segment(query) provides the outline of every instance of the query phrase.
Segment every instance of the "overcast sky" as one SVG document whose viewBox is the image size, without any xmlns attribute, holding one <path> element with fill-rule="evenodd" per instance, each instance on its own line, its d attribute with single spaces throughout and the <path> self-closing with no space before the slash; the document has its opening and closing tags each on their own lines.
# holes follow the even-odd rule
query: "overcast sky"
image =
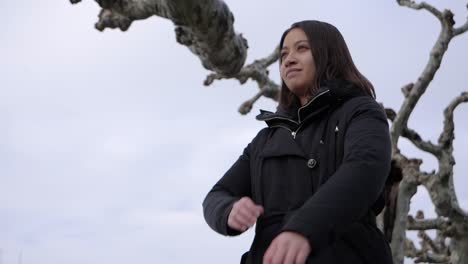
<svg viewBox="0 0 468 264">
<path fill-rule="evenodd" d="M 218 81 L 208 88 L 201 85 L 209 72 L 202 67 L 199 59 L 175 41 L 174 27 L 171 21 L 156 17 L 134 22 L 127 32 L 106 29 L 103 33 L 93 29 L 100 8 L 91 0 L 73 6 L 67 0 L 17 1 L 0 1 L 2 29 L 0 36 L 0 217 L 0 264 L 11 264 L 184 263 L 238 263 L 241 254 L 248 249 L 254 232 L 235 238 L 222 237 L 211 230 L 203 220 L 201 203 L 206 193 L 238 157 L 245 146 L 264 124 L 254 118 L 260 108 L 274 110 L 275 102 L 262 98 L 248 116 L 241 116 L 237 111 L 238 106 L 257 92 L 258 87 L 250 82 L 242 86 L 236 81 Z M 235 29 L 249 41 L 248 62 L 267 56 L 276 46 L 283 31 L 295 21 L 307 19 L 324 20 L 337 26 L 345 37 L 357 66 L 375 85 L 379 102 L 398 110 L 402 100 L 401 86 L 415 81 L 423 69 L 439 30 L 439 23 L 430 13 L 400 7 L 393 1 L 296 1 L 292 2 L 264 0 L 250 1 L 228 0 L 227 4 L 235 16 Z M 436 142 L 442 127 L 442 111 L 455 96 L 468 89 L 468 33 L 451 42 L 438 73 L 410 119 L 410 126 L 418 130 L 423 138 Z M 468 210 L 468 139 L 467 106 L 463 105 L 456 110 L 455 181 L 460 203 Z M 424 158 L 423 170 L 431 170 L 437 167 L 431 156 L 420 153 L 405 140 L 401 140 L 401 147 L 407 156 Z M 412 211 L 423 209 L 431 216 L 432 206 L 425 191 L 421 188 L 412 204 Z M 458 25 L 467 16 L 463 1 L 444 1 L 440 8 L 453 8 Z M 278 65 L 270 68 L 272 78 L 279 83 Z"/>
</svg>

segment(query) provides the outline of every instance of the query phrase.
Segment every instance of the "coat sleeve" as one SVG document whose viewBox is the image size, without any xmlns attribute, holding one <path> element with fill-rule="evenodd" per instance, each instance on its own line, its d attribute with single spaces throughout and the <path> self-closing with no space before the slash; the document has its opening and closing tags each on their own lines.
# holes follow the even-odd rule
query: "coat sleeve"
<svg viewBox="0 0 468 264">
<path fill-rule="evenodd" d="M 351 116 L 345 133 L 343 161 L 334 174 L 318 190 L 315 194 L 308 199 L 304 205 L 293 214 L 283 227 L 282 231 L 294 231 L 302 234 L 308 238 L 313 251 L 319 250 L 323 246 L 329 244 L 334 231 L 360 219 L 365 216 L 382 191 L 390 169 L 391 159 L 391 145 L 387 119 L 381 106 L 370 97 L 360 97 L 353 100 L 355 106 L 351 110 Z"/>
<path fill-rule="evenodd" d="M 227 223 L 228 217 L 234 203 L 241 198 L 245 196 L 252 197 L 251 187 L 250 158 L 253 146 L 263 130 L 246 146 L 243 152 L 237 160 L 223 176 L 213 187 L 206 196 L 203 202 L 203 211 L 205 220 L 212 229 L 223 235 L 228 235 L 232 236 L 241 234 L 242 232 L 237 231 L 228 227 Z"/>
</svg>

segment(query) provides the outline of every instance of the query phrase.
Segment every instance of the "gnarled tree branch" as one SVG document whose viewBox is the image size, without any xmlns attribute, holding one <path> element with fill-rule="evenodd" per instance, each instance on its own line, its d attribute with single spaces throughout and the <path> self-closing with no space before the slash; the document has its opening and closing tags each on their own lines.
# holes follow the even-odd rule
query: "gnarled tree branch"
<svg viewBox="0 0 468 264">
<path fill-rule="evenodd" d="M 453 32 L 453 35 L 456 36 L 462 34 L 467 31 L 468 31 L 468 16 L 467 19 L 463 25 L 458 28 L 455 28 Z M 468 8 L 468 3 L 466 6 L 467 10 Z"/>
<path fill-rule="evenodd" d="M 436 207 L 436 211 L 440 216 L 452 217 L 454 212 L 458 215 L 461 215 L 454 191 L 452 194 L 453 184 L 453 168 L 454 160 L 452 154 L 452 149 L 443 150 L 444 146 L 440 144 L 436 145 L 427 141 L 423 141 L 419 135 L 415 131 L 408 129 L 407 123 L 409 118 L 417 103 L 434 77 L 441 64 L 444 55 L 452 38 L 457 35 L 458 31 L 454 31 L 454 25 L 453 14 L 450 10 L 439 11 L 434 7 L 424 2 L 417 4 L 413 1 L 405 0 L 396 0 L 401 5 L 418 10 L 423 9 L 428 11 L 434 15 L 441 23 L 441 31 L 433 47 L 428 61 L 422 73 L 414 84 L 406 85 L 402 90 L 405 96 L 404 102 L 398 111 L 392 116 L 393 122 L 391 127 L 392 147 L 392 151 L 393 157 L 402 156 L 398 148 L 398 140 L 400 136 L 406 137 L 416 146 L 420 149 L 433 154 L 439 159 L 439 172 L 432 177 L 427 177 L 421 182 L 426 186 Z M 399 239 L 396 241 L 392 241 L 392 250 L 395 263 L 402 264 L 404 251 L 401 246 L 405 240 L 406 223 L 403 219 L 408 213 L 410 199 L 413 195 L 418 183 L 414 178 L 414 173 L 404 173 L 404 177 L 400 185 L 400 189 L 397 206 L 397 214 L 392 238 Z M 404 162 L 398 164 L 406 171 Z M 453 141 L 448 137 L 451 149 Z M 405 161 L 401 158 L 395 160 Z"/>
<path fill-rule="evenodd" d="M 175 24 L 176 38 L 179 43 L 188 47 L 195 55 L 199 57 L 204 67 L 209 70 L 229 76 L 237 74 L 244 64 L 247 54 L 247 41 L 239 34 L 235 34 L 233 24 L 234 18 L 227 5 L 222 0 L 207 0 L 203 1 L 189 0 L 97 0 L 98 4 L 103 8 L 99 16 L 99 20 L 96 24 L 96 28 L 101 31 L 107 28 L 114 28 L 118 27 L 124 31 L 128 29 L 133 21 L 144 19 L 154 15 L 170 19 Z M 80 2 L 77 0 L 69 0 L 73 3 Z"/>
<path fill-rule="evenodd" d="M 446 256 L 447 255 L 428 253 L 421 253 L 421 255 L 416 258 L 414 262 L 417 263 L 442 263 L 449 264 L 450 262 L 450 257 Z"/>
<path fill-rule="evenodd" d="M 468 92 L 464 92 L 458 96 L 449 104 L 444 111 L 444 124 L 443 131 L 440 136 L 439 139 L 439 144 L 442 148 L 446 149 L 451 145 L 453 144 L 454 134 L 454 126 L 453 117 L 454 111 L 458 105 L 459 105 L 464 102 L 468 102 Z"/>
<path fill-rule="evenodd" d="M 440 156 L 441 151 L 440 147 L 434 144 L 430 141 L 428 141 L 422 140 L 421 136 L 414 130 L 409 128 L 403 128 L 401 136 L 409 140 L 418 148 L 424 151 L 432 154 L 437 157 Z"/>
<path fill-rule="evenodd" d="M 399 5 L 408 7 L 413 9 L 418 10 L 424 9 L 428 11 L 438 18 L 439 20 L 443 20 L 443 17 L 442 12 L 441 12 L 437 9 L 431 5 L 426 3 L 427 2 L 422 2 L 418 4 L 413 1 L 409 0 L 397 0 L 397 1 Z"/>
<path fill-rule="evenodd" d="M 403 171 L 403 178 L 399 186 L 397 201 L 397 209 L 394 224 L 391 245 L 393 257 L 395 263 L 403 263 L 405 251 L 404 249 L 406 238 L 407 215 L 408 215 L 410 207 L 410 200 L 416 193 L 419 182 L 418 181 L 419 169 L 421 162 L 420 160 L 408 159 L 399 152 L 393 155 L 393 158 Z"/>
<path fill-rule="evenodd" d="M 401 136 L 411 141 L 415 146 L 421 150 L 432 154 L 436 157 L 439 157 L 441 153 L 441 148 L 430 141 L 423 140 L 419 134 L 414 130 L 410 128 L 406 127 L 404 127 L 401 132 Z M 396 117 L 396 113 L 393 109 L 389 108 L 385 108 L 386 115 L 389 120 L 394 121 L 395 117 Z"/>
<path fill-rule="evenodd" d="M 269 73 L 267 68 L 272 64 L 278 60 L 279 56 L 279 47 L 276 47 L 274 51 L 270 55 L 265 58 L 258 60 L 256 60 L 252 63 L 242 68 L 239 73 L 238 73 L 233 76 L 226 76 L 219 73 L 215 73 L 208 75 L 204 83 L 206 85 L 212 84 L 214 80 L 228 79 L 233 78 L 237 79 L 242 85 L 250 79 L 256 81 L 260 90 L 253 98 L 243 103 L 239 109 L 240 114 L 247 114 L 251 109 L 253 105 L 262 95 L 272 99 L 278 102 L 280 86 L 270 79 L 268 75 Z"/>
<path fill-rule="evenodd" d="M 421 220 L 415 219 L 410 215 L 408 216 L 408 220 L 407 229 L 410 230 L 422 230 L 437 229 L 442 230 L 447 228 L 450 223 L 448 219 L 440 217 L 433 219 L 429 219 Z"/>
<path fill-rule="evenodd" d="M 445 10 L 442 12 L 430 5 L 424 2 L 417 4 L 413 1 L 405 0 L 397 0 L 398 4 L 412 8 L 417 10 L 424 9 L 430 12 L 441 21 L 442 29 L 434 46 L 432 49 L 429 60 L 424 70 L 420 76 L 410 89 L 403 89 L 405 90 L 410 90 L 405 92 L 405 99 L 394 120 L 391 130 L 393 153 L 397 152 L 398 148 L 397 145 L 399 136 L 401 135 L 414 108 L 422 95 L 426 90 L 430 82 L 431 82 L 440 66 L 443 57 L 448 48 L 448 44 L 454 36 L 453 31 L 454 20 L 453 19 L 453 14 L 450 10 Z"/>
</svg>

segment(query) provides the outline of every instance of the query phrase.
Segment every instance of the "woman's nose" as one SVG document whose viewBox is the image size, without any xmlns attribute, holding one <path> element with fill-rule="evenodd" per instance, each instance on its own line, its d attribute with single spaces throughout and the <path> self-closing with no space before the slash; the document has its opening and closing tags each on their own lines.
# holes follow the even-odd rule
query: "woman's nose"
<svg viewBox="0 0 468 264">
<path fill-rule="evenodd" d="M 289 66 L 297 63 L 297 61 L 293 55 L 291 54 L 287 56 L 285 60 L 285 66 L 287 67 Z"/>
</svg>

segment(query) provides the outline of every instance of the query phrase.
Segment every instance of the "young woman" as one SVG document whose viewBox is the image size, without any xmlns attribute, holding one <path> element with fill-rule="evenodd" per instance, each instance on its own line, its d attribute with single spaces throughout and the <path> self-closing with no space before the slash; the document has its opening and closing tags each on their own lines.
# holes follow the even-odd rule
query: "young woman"
<svg viewBox="0 0 468 264">
<path fill-rule="evenodd" d="M 303 21 L 293 24 L 283 35 L 280 42 L 280 73 L 282 80 L 280 101 L 276 112 L 261 111 L 257 118 L 267 124 L 247 146 L 240 157 L 208 193 L 203 203 L 205 219 L 211 228 L 224 235 L 239 235 L 256 224 L 255 237 L 249 251 L 242 256 L 241 263 L 392 263 L 389 245 L 375 223 L 375 217 L 384 207 L 383 187 L 390 170 L 391 148 L 387 121 L 384 111 L 376 101 L 373 86 L 356 68 L 342 36 L 334 26 L 320 21 Z"/>
</svg>

